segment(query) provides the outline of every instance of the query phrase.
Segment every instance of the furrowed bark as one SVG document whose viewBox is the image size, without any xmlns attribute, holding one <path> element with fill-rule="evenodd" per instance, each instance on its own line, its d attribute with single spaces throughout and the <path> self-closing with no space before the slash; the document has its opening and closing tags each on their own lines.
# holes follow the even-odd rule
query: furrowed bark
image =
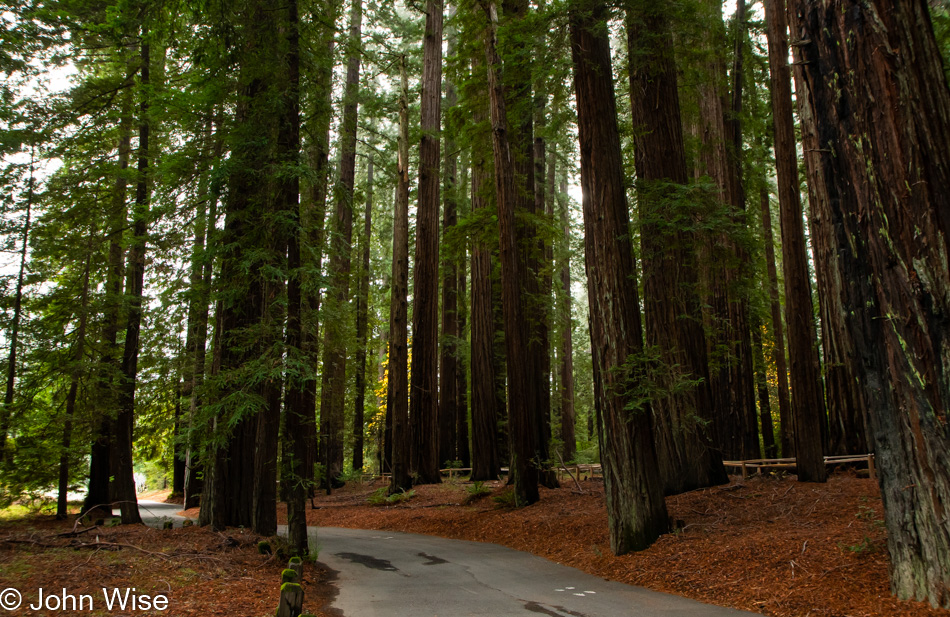
<svg viewBox="0 0 950 617">
<path fill-rule="evenodd" d="M 644 378 L 641 357 L 643 349 L 638 297 L 628 215 L 606 20 L 606 4 L 595 1 L 575 2 L 571 7 L 570 28 L 580 147 L 585 233 L 585 251 L 591 319 L 590 327 L 601 461 L 603 465 L 611 547 L 615 555 L 645 549 L 667 530 L 668 522 L 652 434 L 650 405 L 633 400 Z"/>
</svg>

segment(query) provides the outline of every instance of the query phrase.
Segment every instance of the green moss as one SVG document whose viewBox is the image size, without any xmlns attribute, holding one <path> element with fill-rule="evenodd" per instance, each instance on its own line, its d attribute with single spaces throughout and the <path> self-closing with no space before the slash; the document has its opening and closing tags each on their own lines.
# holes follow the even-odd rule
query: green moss
<svg viewBox="0 0 950 617">
<path fill-rule="evenodd" d="M 281 593 L 288 592 L 288 593 L 295 592 L 302 592 L 302 588 L 299 584 L 292 582 L 284 582 L 281 586 Z"/>
<path fill-rule="evenodd" d="M 297 573 L 294 569 L 283 569 L 281 577 L 282 583 L 292 583 L 296 582 L 297 578 Z"/>
<path fill-rule="evenodd" d="M 257 547 L 259 554 L 272 554 L 273 550 L 269 542 L 262 540 L 257 545 Z"/>
</svg>

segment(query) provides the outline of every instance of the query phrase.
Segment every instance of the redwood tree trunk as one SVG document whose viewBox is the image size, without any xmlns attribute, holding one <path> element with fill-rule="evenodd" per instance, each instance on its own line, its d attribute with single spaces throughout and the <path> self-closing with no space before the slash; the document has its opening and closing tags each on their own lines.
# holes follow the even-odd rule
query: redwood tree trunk
<svg viewBox="0 0 950 617">
<path fill-rule="evenodd" d="M 440 361 L 439 414 L 439 450 L 438 463 L 443 464 L 460 459 L 458 444 L 458 379 L 459 365 L 458 350 L 459 328 L 458 261 L 455 249 L 449 248 L 442 263 L 442 302 L 441 311 L 442 333 Z M 457 223 L 457 197 L 456 192 L 458 159 L 457 148 L 453 135 L 456 125 L 448 124 L 445 136 L 445 160 L 443 210 L 443 246 Z M 457 101 L 457 92 L 454 84 L 447 79 L 445 101 L 447 118 Z M 447 55 L 452 58 L 455 54 L 456 40 L 454 30 L 450 30 L 447 37 L 448 41 Z"/>
<path fill-rule="evenodd" d="M 273 184 L 261 179 L 269 173 L 274 149 L 259 146 L 262 135 L 274 141 L 278 126 L 267 91 L 274 85 L 276 67 L 265 56 L 277 42 L 276 13 L 267 10 L 263 3 L 254 1 L 241 21 L 244 43 L 240 48 L 239 96 L 230 136 L 231 160 L 224 232 L 221 244 L 220 299 L 215 336 L 215 361 L 219 374 L 221 410 L 214 423 L 223 444 L 215 448 L 202 498 L 201 523 L 220 528 L 227 525 L 253 527 L 263 531 L 276 523 L 276 469 L 270 482 L 258 474 L 270 474 L 271 454 L 276 455 L 277 434 L 273 420 L 279 385 L 273 382 L 280 374 L 280 361 L 274 357 L 276 338 L 273 300 L 276 291 L 263 272 L 282 267 L 282 258 L 274 253 L 287 249 L 278 242 L 269 209 L 274 205 Z"/>
<path fill-rule="evenodd" d="M 391 480 L 389 492 L 394 493 L 409 490 L 412 485 L 410 459 L 408 348 L 407 316 L 409 231 L 408 216 L 409 193 L 408 144 L 408 80 L 405 55 L 400 60 L 401 87 L 399 103 L 399 132 L 397 170 L 398 174 L 394 216 L 391 289 L 389 358 L 387 398 L 387 426 L 391 415 Z"/>
<path fill-rule="evenodd" d="M 356 391 L 354 405 L 352 469 L 361 473 L 363 466 L 364 430 L 364 407 L 365 407 L 368 310 L 370 271 L 370 249 L 373 194 L 373 157 L 371 153 L 368 161 L 366 199 L 364 217 L 364 227 L 362 239 L 362 252 L 357 304 L 356 331 L 357 338 L 355 387 Z"/>
<path fill-rule="evenodd" d="M 346 385 L 345 372 L 347 354 L 345 321 L 339 318 L 349 300 L 353 218 L 353 202 L 357 132 L 358 97 L 361 51 L 362 0 L 354 0 L 350 14 L 347 57 L 347 75 L 343 98 L 343 113 L 340 130 L 340 174 L 334 197 L 333 232 L 329 266 L 331 281 L 328 290 L 327 312 L 338 317 L 325 320 L 323 369 L 320 411 L 321 415 L 320 430 L 323 441 L 320 445 L 324 464 L 324 481 L 327 491 L 341 487 L 344 458 L 344 410 Z"/>
<path fill-rule="evenodd" d="M 827 454 L 868 453 L 867 401 L 861 384 L 853 340 L 847 324 L 851 314 L 850 288 L 856 284 L 848 275 L 842 276 L 842 272 L 853 272 L 855 268 L 853 251 L 839 225 L 835 225 L 829 215 L 827 203 L 831 198 L 828 187 L 818 174 L 822 153 L 816 133 L 814 118 L 807 109 L 800 111 L 804 156 L 808 173 L 811 242 L 813 251 L 820 309 L 822 349 L 828 419 Z M 796 83 L 801 83 L 801 67 L 796 65 Z M 775 27 L 784 28 L 785 19 Z M 853 199 L 848 194 L 839 198 Z"/>
<path fill-rule="evenodd" d="M 501 467 L 497 436 L 499 419 L 496 406 L 496 395 L 495 322 L 493 308 L 492 275 L 493 263 L 491 247 L 485 239 L 476 236 L 473 242 L 472 259 L 471 328 L 472 434 L 472 481 L 497 480 Z M 472 211 L 474 216 L 484 215 L 492 207 L 486 193 L 490 191 L 491 151 L 487 139 L 476 138 L 472 150 L 472 178 L 471 189 Z M 488 97 L 481 96 L 474 102 L 473 119 L 475 123 L 484 123 L 488 111 L 479 103 Z M 485 66 L 476 53 L 472 61 L 473 74 L 483 70 Z"/>
<path fill-rule="evenodd" d="M 950 607 L 950 536 L 946 508 L 950 500 L 950 476 L 946 463 L 950 454 L 950 435 L 946 416 L 950 391 L 950 339 L 946 334 L 946 315 L 950 313 L 950 275 L 946 260 L 950 222 L 950 160 L 945 144 L 950 143 L 950 95 L 924 0 L 870 1 L 859 4 L 825 0 L 792 3 L 792 32 L 800 65 L 799 100 L 803 118 L 813 122 L 818 150 L 809 161 L 809 178 L 822 183 L 821 213 L 836 232 L 834 243 L 847 290 L 835 310 L 848 309 L 847 323 L 867 401 L 888 531 L 892 589 L 901 598 L 929 599 L 934 606 Z"/>
<path fill-rule="evenodd" d="M 597 0 L 578 1 L 571 5 L 570 28 L 580 147 L 585 233 L 585 249 L 591 322 L 591 338 L 601 460 L 603 465 L 611 548 L 616 555 L 646 548 L 668 529 L 668 519 L 652 436 L 650 403 L 637 400 L 636 391 L 643 386 L 643 339 L 624 178 L 606 20 L 608 14 L 605 4 Z"/>
<path fill-rule="evenodd" d="M 781 216 L 786 318 L 788 329 L 791 376 L 792 412 L 795 428 L 795 448 L 799 481 L 825 482 L 826 473 L 823 457 L 823 427 L 825 412 L 813 314 L 809 272 L 799 191 L 797 158 L 791 102 L 790 73 L 787 61 L 788 50 L 782 0 L 768 0 L 766 4 L 768 31 L 776 165 Z"/>
<path fill-rule="evenodd" d="M 424 44 L 424 66 L 422 79 L 420 164 L 419 175 L 419 198 L 416 221 L 416 243 L 413 292 L 413 354 L 410 391 L 410 421 L 412 428 L 412 464 L 417 484 L 440 483 L 439 460 L 438 397 L 438 292 L 440 177 L 440 142 L 443 12 L 442 0 L 427 0 Z"/>
<path fill-rule="evenodd" d="M 538 502 L 539 466 L 536 460 L 537 440 L 535 429 L 536 400 L 527 342 L 529 321 L 525 317 L 521 255 L 519 247 L 515 216 L 517 205 L 524 196 L 519 196 L 513 161 L 518 154 L 512 150 L 509 140 L 509 124 L 504 87 L 500 78 L 502 63 L 497 47 L 497 8 L 493 1 L 488 4 L 489 26 L 486 54 L 494 162 L 495 190 L 497 200 L 500 250 L 508 390 L 508 427 L 511 447 L 509 480 L 514 484 L 515 504 L 522 506 Z"/>
<path fill-rule="evenodd" d="M 472 464 L 471 458 L 468 386 L 467 372 L 465 360 L 466 355 L 460 354 L 456 366 L 456 438 L 458 458 L 464 468 L 470 468 Z M 465 345 L 464 338 L 467 321 L 466 311 L 467 303 L 467 277 L 466 273 L 467 251 L 464 247 L 458 274 L 457 284 L 458 296 L 458 329 L 460 336 L 460 344 Z"/>
<path fill-rule="evenodd" d="M 303 254 L 304 263 L 310 263 L 312 273 L 322 273 L 326 231 L 325 225 L 328 178 L 328 164 L 330 129 L 333 115 L 332 94 L 336 17 L 341 3 L 337 0 L 326 0 L 321 4 L 326 11 L 326 19 L 317 38 L 315 58 L 317 62 L 311 81 L 312 92 L 324 92 L 325 96 L 315 97 L 309 131 L 311 139 L 307 154 L 308 163 L 313 175 L 302 193 L 301 223 L 305 226 L 308 251 Z M 318 317 L 321 301 L 321 283 L 318 276 L 305 276 L 303 290 L 303 332 L 302 347 L 311 367 L 318 367 L 320 359 L 320 342 Z M 307 443 L 306 450 L 305 473 L 308 481 L 314 480 L 314 467 L 318 460 L 318 444 L 316 414 L 317 379 L 315 372 L 306 384 L 303 407 L 306 411 L 303 428 Z M 308 492 L 312 497 L 315 485 L 311 484 Z"/>
<path fill-rule="evenodd" d="M 709 293 L 704 300 L 709 307 L 706 312 L 709 348 L 710 382 L 716 419 L 713 428 L 714 443 L 727 459 L 755 458 L 759 450 L 750 336 L 748 325 L 748 301 L 741 289 L 748 271 L 748 256 L 727 232 L 719 230 L 709 234 L 701 250 L 703 283 Z M 697 91 L 700 114 L 700 157 L 697 175 L 708 174 L 716 184 L 726 218 L 731 224 L 741 221 L 744 199 L 734 148 L 735 129 L 726 118 L 729 107 L 724 53 L 726 45 L 721 2 L 717 0 L 701 0 L 704 33 L 698 44 L 703 50 L 702 76 Z"/>
<path fill-rule="evenodd" d="M 124 257 L 123 231 L 127 226 L 127 181 L 126 174 L 131 156 L 132 114 L 131 88 L 123 95 L 118 144 L 118 166 L 108 223 L 109 245 L 101 340 L 102 350 L 97 371 L 97 392 L 105 402 L 95 415 L 96 428 L 91 449 L 89 479 L 83 511 L 99 510 L 93 516 L 112 516 L 112 506 L 98 507 L 110 503 L 112 465 L 111 458 L 114 423 L 112 411 L 115 407 L 115 392 L 112 386 L 118 358 L 117 338 L 121 313 L 123 285 Z"/>
<path fill-rule="evenodd" d="M 146 244 L 149 213 L 149 137 L 151 125 L 149 117 L 149 79 L 150 50 L 147 28 L 143 27 L 142 33 L 140 79 L 143 88 L 140 111 L 138 158 L 138 172 L 135 203 L 133 210 L 132 241 L 128 253 L 128 266 L 127 295 L 129 303 L 125 343 L 122 361 L 114 446 L 114 499 L 118 500 L 123 524 L 142 523 L 137 504 L 136 489 L 133 474 L 133 440 L 134 406 L 142 316 L 142 304 L 146 259 Z"/>
<path fill-rule="evenodd" d="M 644 286 L 647 343 L 659 352 L 658 393 L 653 396 L 653 434 L 665 493 L 674 494 L 729 481 L 719 453 L 711 448 L 703 427 L 714 420 L 705 338 L 697 281 L 696 235 L 682 228 L 692 226 L 692 203 L 684 202 L 676 187 L 686 185 L 687 175 L 678 96 L 672 36 L 663 13 L 655 9 L 638 9 L 631 6 L 626 13 L 630 63 L 631 105 L 633 119 Z M 685 388 L 677 383 L 683 379 L 699 383 Z"/>
<path fill-rule="evenodd" d="M 309 551 L 306 526 L 307 470 L 307 441 L 305 429 L 308 417 L 313 412 L 305 407 L 306 377 L 307 371 L 298 369 L 293 365 L 304 361 L 303 287 L 301 247 L 306 234 L 300 225 L 299 176 L 294 171 L 300 160 L 300 69 L 299 18 L 297 0 L 289 0 L 286 6 L 282 28 L 287 52 L 285 58 L 283 91 L 278 139 L 277 161 L 283 168 L 276 194 L 276 206 L 296 223 L 287 235 L 287 267 L 288 271 L 286 341 L 285 416 L 283 447 L 284 471 L 282 477 L 288 484 L 282 488 L 286 498 L 288 538 L 292 550 L 298 555 L 305 555 Z"/>
<path fill-rule="evenodd" d="M 565 180 L 557 197 L 559 204 L 559 218 L 563 231 L 563 236 L 561 252 L 562 256 L 559 276 L 561 287 L 558 314 L 561 332 L 558 350 L 559 364 L 560 418 L 561 426 L 560 437 L 563 444 L 563 458 L 565 462 L 573 460 L 576 456 L 575 413 L 574 390 L 572 304 L 570 267 L 571 233 L 570 218 L 567 205 L 567 188 Z"/>
</svg>

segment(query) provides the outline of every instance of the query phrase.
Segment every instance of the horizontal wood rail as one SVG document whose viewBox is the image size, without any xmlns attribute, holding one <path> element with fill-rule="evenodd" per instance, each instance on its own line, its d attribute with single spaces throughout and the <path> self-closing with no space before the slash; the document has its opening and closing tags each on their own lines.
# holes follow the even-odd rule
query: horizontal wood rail
<svg viewBox="0 0 950 617">
<path fill-rule="evenodd" d="M 740 468 L 743 479 L 747 478 L 751 470 L 761 474 L 762 468 L 776 469 L 796 467 L 798 461 L 794 458 L 772 458 L 770 459 L 755 459 L 740 461 L 723 461 L 725 467 Z M 825 465 L 867 462 L 870 479 L 876 479 L 874 455 L 870 454 L 826 456 L 824 458 Z"/>
</svg>

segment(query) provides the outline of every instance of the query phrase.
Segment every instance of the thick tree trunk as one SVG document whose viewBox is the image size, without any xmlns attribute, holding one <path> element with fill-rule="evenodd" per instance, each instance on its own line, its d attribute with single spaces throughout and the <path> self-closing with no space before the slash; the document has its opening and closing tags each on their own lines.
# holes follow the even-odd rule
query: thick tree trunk
<svg viewBox="0 0 950 617">
<path fill-rule="evenodd" d="M 443 27 L 443 6 L 441 0 L 428 0 L 426 6 L 421 106 L 421 130 L 419 182 L 419 198 L 416 219 L 416 233 L 413 296 L 413 352 L 410 391 L 410 421 L 412 429 L 412 467 L 418 484 L 440 483 L 439 461 L 438 386 L 438 292 L 440 176 L 440 137 Z"/>
<path fill-rule="evenodd" d="M 313 410 L 305 407 L 306 395 L 307 369 L 297 369 L 293 364 L 306 362 L 304 351 L 302 245 L 305 245 L 306 233 L 300 223 L 299 176 L 293 171 L 300 162 L 300 56 L 299 17 L 297 0 L 288 0 L 282 26 L 286 47 L 284 85 L 278 139 L 277 161 L 283 168 L 276 194 L 276 207 L 285 212 L 296 224 L 287 235 L 287 268 L 289 273 L 287 287 L 286 360 L 284 437 L 282 441 L 284 474 L 288 530 L 288 538 L 292 551 L 298 555 L 308 554 L 306 503 L 308 492 L 307 461 L 307 436 L 305 428 Z"/>
<path fill-rule="evenodd" d="M 833 245 L 843 292 L 833 311 L 845 311 L 850 338 L 841 341 L 853 346 L 859 382 L 864 387 L 878 468 L 888 534 L 892 589 L 901 598 L 929 599 L 934 606 L 950 607 L 950 531 L 946 523 L 946 505 L 950 500 L 950 475 L 945 464 L 950 451 L 946 414 L 950 392 L 946 316 L 950 311 L 947 262 L 950 197 L 946 190 L 950 177 L 946 146 L 950 139 L 950 98 L 925 1 L 870 1 L 858 5 L 827 0 L 791 3 L 792 32 L 797 64 L 797 89 L 808 149 L 810 140 L 818 148 L 807 159 L 810 180 L 821 186 L 815 201 L 824 224 L 835 230 Z"/>
<path fill-rule="evenodd" d="M 137 376 L 146 258 L 147 225 L 150 216 L 149 207 L 149 141 L 151 124 L 149 116 L 150 62 L 150 48 L 147 28 L 143 27 L 142 33 L 140 79 L 142 88 L 139 125 L 138 168 L 135 204 L 133 209 L 132 238 L 127 260 L 127 296 L 129 306 L 118 398 L 118 411 L 113 452 L 114 462 L 113 469 L 114 477 L 113 498 L 119 502 L 123 524 L 142 523 L 138 509 L 135 483 L 133 475 L 133 448 L 134 400 Z"/>
<path fill-rule="evenodd" d="M 460 335 L 459 323 L 458 266 L 457 251 L 449 249 L 442 263 L 442 300 L 441 313 L 442 333 L 440 361 L 439 414 L 439 464 L 445 464 L 460 459 L 458 432 L 458 375 L 459 371 L 458 342 Z M 457 175 L 458 161 L 457 146 L 453 136 L 456 125 L 449 124 L 445 133 L 445 163 L 443 197 L 443 247 L 457 223 Z M 457 101 L 457 93 L 454 83 L 446 79 L 445 107 L 447 119 Z M 456 55 L 456 37 L 454 28 L 450 28 L 446 37 L 448 41 L 447 53 L 450 58 Z M 450 13 L 450 20 L 454 15 L 454 8 Z"/>
<path fill-rule="evenodd" d="M 409 238 L 408 209 L 409 202 L 408 105 L 408 79 L 405 55 L 400 60 L 401 88 L 399 102 L 399 129 L 397 171 L 398 172 L 393 231 L 389 357 L 387 400 L 387 423 L 391 419 L 391 476 L 389 492 L 393 494 L 410 489 L 412 485 L 410 448 L 409 405 L 408 323 L 407 306 L 409 269 L 408 264 Z"/>
<path fill-rule="evenodd" d="M 471 332 L 472 410 L 472 481 L 496 480 L 501 466 L 498 446 L 497 385 L 496 381 L 495 336 L 496 331 L 493 304 L 492 279 L 492 249 L 484 239 L 476 237 L 473 244 L 472 257 Z M 491 203 L 486 194 L 490 189 L 491 159 L 490 145 L 485 139 L 474 142 L 472 150 L 472 176 L 471 189 L 472 211 L 476 216 L 491 208 Z M 473 117 L 475 123 L 485 122 L 487 111 L 477 102 L 485 100 L 484 96 L 477 99 Z M 476 54 L 472 61 L 472 69 L 475 74 L 484 69 L 484 62 Z"/>
<path fill-rule="evenodd" d="M 475 238 L 472 253 L 471 334 L 472 406 L 472 481 L 496 480 L 501 466 L 498 448 L 498 421 L 496 401 L 495 321 L 493 307 L 492 278 L 492 250 L 483 239 Z M 475 214 L 492 207 L 485 194 L 488 189 L 491 165 L 488 144 L 484 142 L 477 142 L 473 145 L 472 158 L 472 182 L 471 189 L 472 209 Z M 487 113 L 480 107 L 474 111 L 473 118 L 476 123 L 484 122 Z M 473 60 L 473 73 L 484 69 L 484 65 L 476 56 Z"/>
<path fill-rule="evenodd" d="M 575 412 L 574 389 L 572 305 L 570 263 L 571 239 L 571 230 L 566 181 L 566 177 L 562 175 L 562 183 L 557 198 L 559 206 L 558 218 L 563 229 L 559 278 L 561 286 L 557 311 L 560 324 L 560 337 L 558 350 L 559 366 L 560 421 L 561 425 L 560 437 L 563 444 L 562 456 L 565 462 L 573 460 L 576 456 Z M 549 174 L 553 175 L 554 167 L 554 152 L 549 163 Z M 551 181 L 548 186 L 554 186 Z"/>
<path fill-rule="evenodd" d="M 470 468 L 472 464 L 470 437 L 468 379 L 467 359 L 470 365 L 471 354 L 466 333 L 468 318 L 468 257 L 468 241 L 462 245 L 458 261 L 457 282 L 457 317 L 459 338 L 458 340 L 456 370 L 456 438 L 458 458 L 464 468 Z M 459 197 L 467 191 L 469 178 L 468 173 L 469 168 L 468 161 L 463 157 L 460 172 L 460 178 L 456 184 L 456 197 L 460 202 L 465 203 Z M 460 209 L 459 217 L 465 217 L 471 213 Z M 452 38 L 456 37 L 453 29 Z"/>
<path fill-rule="evenodd" d="M 576 2 L 571 6 L 570 29 L 578 117 L 585 230 L 585 250 L 591 320 L 591 339 L 601 459 L 603 465 L 611 547 L 615 555 L 649 547 L 669 526 L 652 434 L 650 404 L 638 400 L 644 377 L 642 330 L 626 196 L 606 19 L 608 14 L 604 3 L 594 0 Z"/>
<path fill-rule="evenodd" d="M 559 488 L 559 482 L 555 470 L 550 468 L 548 462 L 551 458 L 550 445 L 552 436 L 551 419 L 551 356 L 550 331 L 553 278 L 551 273 L 553 269 L 553 247 L 543 234 L 539 234 L 537 224 L 533 228 L 537 246 L 533 249 L 527 248 L 533 257 L 533 277 L 538 288 L 532 311 L 535 323 L 532 339 L 536 340 L 538 399 L 536 423 L 538 446 L 536 458 L 542 466 L 541 481 L 546 488 Z M 546 145 L 543 133 L 546 122 L 545 115 L 547 94 L 543 90 L 542 84 L 537 83 L 534 98 L 536 131 L 533 146 L 534 182 L 534 206 L 531 214 L 553 223 L 552 197 L 547 193 L 545 181 Z"/>
<path fill-rule="evenodd" d="M 219 528 L 225 525 L 253 527 L 258 531 L 271 532 L 276 524 L 276 459 L 281 379 L 281 316 L 275 302 L 282 289 L 268 274 L 285 268 L 286 230 L 275 225 L 276 186 L 272 170 L 281 117 L 273 113 L 273 102 L 266 93 L 277 83 L 280 70 L 267 54 L 278 44 L 278 13 L 268 10 L 262 2 L 253 1 L 241 18 L 246 44 L 240 48 L 238 85 L 239 93 L 230 139 L 231 160 L 224 235 L 221 242 L 222 258 L 219 287 L 221 295 L 215 332 L 215 364 L 219 374 L 221 410 L 214 423 L 222 444 L 213 453 L 214 462 L 207 461 L 211 485 L 203 492 L 201 521 Z M 260 147 L 262 137 L 267 137 L 270 147 Z"/>
<path fill-rule="evenodd" d="M 460 354 L 456 364 L 456 438 L 458 458 L 464 468 L 468 468 L 472 466 L 470 438 L 468 382 L 465 361 L 466 357 L 470 358 L 470 354 Z M 463 248 L 463 254 L 458 272 L 457 288 L 458 292 L 458 327 L 461 346 L 465 344 L 465 332 L 467 321 L 465 309 L 467 305 L 467 279 L 466 275 L 467 251 Z"/>
<path fill-rule="evenodd" d="M 507 374 L 507 348 L 505 333 L 504 309 L 502 295 L 502 282 L 501 267 L 499 251 L 495 248 L 491 255 L 491 276 L 492 314 L 494 326 L 493 357 L 494 383 L 497 451 L 500 465 L 510 462 L 510 454 L 511 446 L 509 435 L 508 383 Z"/>
<path fill-rule="evenodd" d="M 535 460 L 537 449 L 535 426 L 537 408 L 528 343 L 530 336 L 525 312 L 521 252 L 519 248 L 515 214 L 519 201 L 525 198 L 520 195 L 513 162 L 519 153 L 513 151 L 509 142 L 509 125 L 504 87 L 501 81 L 502 62 L 497 50 L 497 8 L 492 0 L 488 5 L 489 26 L 486 54 L 494 162 L 495 189 L 498 213 L 502 286 L 508 391 L 508 427 L 511 447 L 509 480 L 514 486 L 515 502 L 519 507 L 538 502 L 539 462 Z"/>
<path fill-rule="evenodd" d="M 804 153 L 808 175 L 811 241 L 814 257 L 820 310 L 823 363 L 828 419 L 827 454 L 866 453 L 868 448 L 867 404 L 858 374 L 855 346 L 848 328 L 852 304 L 847 299 L 850 294 L 849 287 L 855 283 L 841 273 L 855 271 L 853 249 L 838 244 L 842 231 L 831 221 L 826 204 L 831 199 L 824 181 L 817 175 L 822 153 L 814 124 L 814 119 L 807 110 L 802 110 L 801 118 Z M 796 65 L 796 82 L 800 82 L 801 69 Z M 784 29 L 785 19 L 775 27 Z"/>
<path fill-rule="evenodd" d="M 749 257 L 726 232 L 712 232 L 701 247 L 702 281 L 707 293 L 705 315 L 709 347 L 710 382 L 716 419 L 713 425 L 713 441 L 724 457 L 734 459 L 755 458 L 759 448 L 758 442 L 753 369 L 748 321 L 748 303 L 741 290 L 748 268 Z M 703 75 L 697 89 L 700 118 L 699 136 L 701 148 L 697 175 L 709 175 L 715 183 L 728 220 L 735 222 L 744 208 L 744 197 L 734 149 L 736 132 L 727 120 L 728 98 L 726 72 L 723 51 L 726 45 L 721 3 L 717 0 L 702 0 L 703 34 L 697 44 L 703 49 Z"/>
<path fill-rule="evenodd" d="M 791 76 L 787 61 L 788 49 L 782 0 L 768 0 L 766 4 L 770 63 L 772 106 L 775 136 L 775 153 L 781 220 L 785 292 L 786 322 L 788 329 L 792 403 L 795 431 L 795 447 L 798 477 L 801 481 L 825 482 L 826 472 L 823 457 L 823 430 L 825 412 L 813 314 L 810 282 L 799 189 L 797 156 L 791 102 Z"/>
<path fill-rule="evenodd" d="M 372 153 L 368 160 L 366 198 L 364 217 L 364 226 L 362 238 L 361 264 L 357 303 L 356 330 L 357 339 L 355 384 L 356 390 L 354 405 L 352 469 L 356 472 L 361 472 L 363 468 L 364 429 L 368 319 L 369 284 L 370 278 L 370 251 L 373 198 L 373 158 Z"/>
<path fill-rule="evenodd" d="M 361 55 L 362 0 L 353 0 L 350 15 L 347 57 L 347 75 L 343 98 L 343 114 L 340 130 L 340 175 L 334 198 L 333 230 L 329 269 L 332 274 L 328 290 L 327 312 L 337 317 L 325 320 L 323 370 L 321 400 L 321 449 L 324 466 L 324 485 L 328 492 L 343 485 L 341 477 L 344 461 L 344 409 L 346 385 L 345 372 L 347 353 L 345 320 L 339 319 L 349 300 L 356 154 L 359 80 Z"/>
<path fill-rule="evenodd" d="M 95 432 L 91 449 L 89 480 L 82 512 L 91 512 L 93 516 L 112 516 L 112 506 L 98 507 L 111 503 L 112 447 L 114 424 L 115 392 L 113 386 L 118 360 L 117 336 L 120 324 L 123 291 L 124 251 L 123 235 L 127 224 L 127 179 L 126 174 L 131 156 L 132 116 L 131 88 L 124 93 L 122 101 L 122 113 L 119 124 L 118 165 L 108 224 L 109 246 L 101 340 L 103 350 L 97 370 L 97 391 L 104 403 L 97 412 L 94 420 Z"/>
<path fill-rule="evenodd" d="M 644 286 L 647 343 L 659 353 L 656 381 L 659 391 L 653 398 L 653 433 L 661 477 L 666 494 L 674 494 L 729 481 L 719 454 L 711 448 L 703 427 L 714 420 L 699 292 L 695 234 L 682 229 L 693 221 L 692 204 L 683 201 L 677 194 L 687 179 L 672 39 L 668 23 L 660 10 L 631 7 L 627 10 L 627 28 L 630 63 L 631 105 L 633 119 Z M 684 379 L 696 385 L 683 387 Z"/>
<path fill-rule="evenodd" d="M 339 0 L 324 0 L 323 7 L 326 12 L 326 21 L 317 38 L 316 67 L 310 81 L 313 92 L 326 92 L 324 97 L 313 97 L 314 104 L 311 114 L 310 137 L 307 157 L 313 180 L 306 182 L 302 197 L 301 223 L 305 226 L 307 241 L 302 259 L 311 266 L 310 271 L 322 273 L 325 239 L 325 227 L 331 123 L 333 115 L 332 94 L 336 18 L 340 5 Z M 310 365 L 318 368 L 320 360 L 319 313 L 321 301 L 321 283 L 318 276 L 308 276 L 304 278 L 303 299 L 303 330 L 302 347 Z M 311 482 L 308 492 L 312 497 L 315 465 L 318 461 L 318 444 L 316 414 L 317 379 L 315 371 L 306 384 L 303 407 L 306 411 L 303 428 L 307 441 L 305 468 L 306 479 Z"/>
</svg>

